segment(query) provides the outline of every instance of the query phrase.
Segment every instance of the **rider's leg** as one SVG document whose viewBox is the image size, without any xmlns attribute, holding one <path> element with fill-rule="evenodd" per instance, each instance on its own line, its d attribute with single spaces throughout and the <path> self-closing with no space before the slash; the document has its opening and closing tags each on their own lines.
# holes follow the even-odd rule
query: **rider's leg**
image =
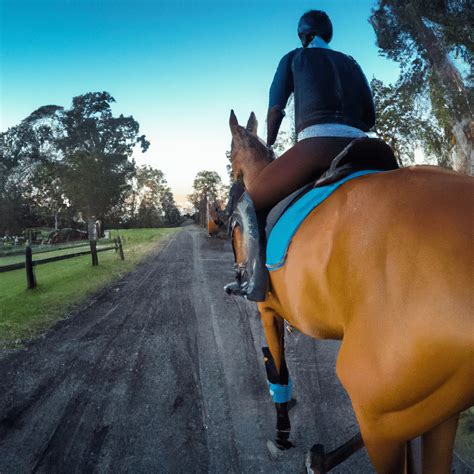
<svg viewBox="0 0 474 474">
<path fill-rule="evenodd" d="M 255 179 L 247 185 L 247 191 L 252 199 L 256 210 L 270 208 L 282 199 L 303 186 L 317 179 L 330 165 L 332 160 L 354 139 L 350 138 L 316 137 L 302 140 L 263 169 Z"/>
</svg>

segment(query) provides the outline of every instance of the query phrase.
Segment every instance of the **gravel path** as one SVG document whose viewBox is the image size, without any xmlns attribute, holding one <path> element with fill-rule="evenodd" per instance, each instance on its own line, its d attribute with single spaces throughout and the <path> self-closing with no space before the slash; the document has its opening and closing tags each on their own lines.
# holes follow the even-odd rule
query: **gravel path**
<svg viewBox="0 0 474 474">
<path fill-rule="evenodd" d="M 265 442 L 274 436 L 275 413 L 268 395 L 261 351 L 264 341 L 255 306 L 243 300 L 226 296 L 222 290 L 224 284 L 232 279 L 232 257 L 229 242 L 209 239 L 198 227 L 190 226 L 171 238 L 162 249 L 118 283 L 102 292 L 25 350 L 5 352 L 0 358 L 0 474 L 37 472 L 46 473 L 120 472 L 143 473 L 270 473 L 303 472 L 304 454 L 315 442 L 323 443 L 329 451 L 356 433 L 357 428 L 348 398 L 335 377 L 334 367 L 338 344 L 334 342 L 316 342 L 298 333 L 287 337 L 288 364 L 294 380 L 297 405 L 291 412 L 295 448 L 274 459 L 270 457 Z M 365 451 L 361 451 L 333 471 L 340 473 L 373 473 Z M 458 465 L 456 473 L 471 472 Z"/>
</svg>

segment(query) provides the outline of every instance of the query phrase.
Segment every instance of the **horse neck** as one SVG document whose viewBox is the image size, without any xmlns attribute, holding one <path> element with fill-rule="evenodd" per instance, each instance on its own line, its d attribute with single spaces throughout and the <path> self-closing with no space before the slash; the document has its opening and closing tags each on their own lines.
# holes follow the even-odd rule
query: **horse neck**
<svg viewBox="0 0 474 474">
<path fill-rule="evenodd" d="M 249 189 L 249 185 L 255 180 L 260 173 L 260 172 L 273 160 L 264 156 L 252 156 L 242 162 L 241 168 L 244 184 L 246 189 Z"/>
</svg>

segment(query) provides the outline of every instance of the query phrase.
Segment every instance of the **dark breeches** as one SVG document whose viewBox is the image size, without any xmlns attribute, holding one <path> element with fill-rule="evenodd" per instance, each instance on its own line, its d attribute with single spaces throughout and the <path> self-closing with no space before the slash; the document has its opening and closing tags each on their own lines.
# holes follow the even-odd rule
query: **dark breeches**
<svg viewBox="0 0 474 474">
<path fill-rule="evenodd" d="M 256 178 L 248 185 L 247 190 L 253 201 L 256 211 L 271 208 L 282 199 L 303 186 L 316 180 L 330 165 L 332 161 L 354 138 L 315 137 L 302 140 L 264 168 Z"/>
</svg>

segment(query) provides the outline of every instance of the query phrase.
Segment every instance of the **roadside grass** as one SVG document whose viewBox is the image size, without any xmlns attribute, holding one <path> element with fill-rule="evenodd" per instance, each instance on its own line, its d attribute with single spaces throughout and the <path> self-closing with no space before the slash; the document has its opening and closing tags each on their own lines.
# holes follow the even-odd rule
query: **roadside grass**
<svg viewBox="0 0 474 474">
<path fill-rule="evenodd" d="M 159 246 L 159 242 L 178 231 L 178 227 L 164 229 L 133 229 L 112 231 L 112 237 L 121 236 L 126 260 L 122 261 L 113 250 L 99 253 L 99 266 L 92 268 L 90 255 L 78 257 L 35 267 L 37 286 L 34 290 L 26 290 L 26 275 L 23 269 L 0 274 L 0 348 L 10 348 L 22 346 L 26 341 L 39 335 L 64 316 L 66 312 L 86 298 L 130 271 L 148 254 Z M 52 252 L 47 256 L 52 256 Z"/>
</svg>

